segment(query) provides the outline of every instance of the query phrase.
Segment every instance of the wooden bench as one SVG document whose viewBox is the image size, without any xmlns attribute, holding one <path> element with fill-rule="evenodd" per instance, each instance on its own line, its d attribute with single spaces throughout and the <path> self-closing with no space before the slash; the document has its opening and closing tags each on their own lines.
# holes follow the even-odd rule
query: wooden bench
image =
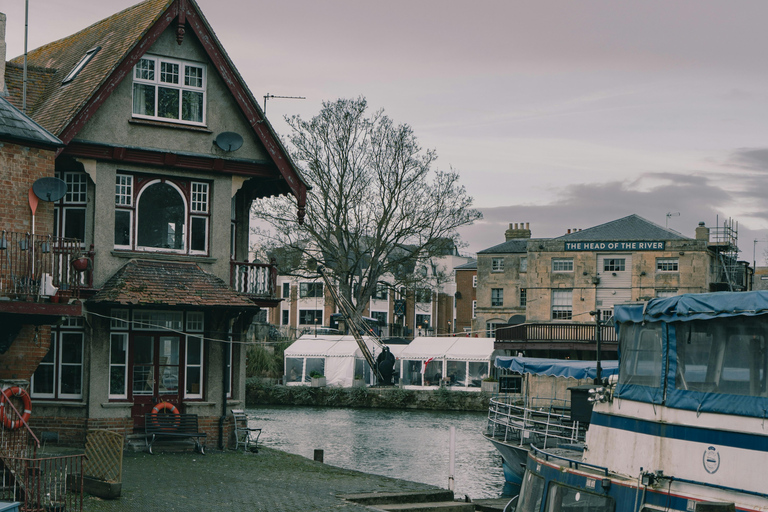
<svg viewBox="0 0 768 512">
<path fill-rule="evenodd" d="M 234 431 L 236 444 L 235 451 L 239 448 L 240 444 L 244 446 L 244 451 L 249 451 L 258 452 L 258 442 L 262 429 L 260 428 L 253 428 L 248 426 L 248 419 L 246 413 L 241 409 L 231 409 L 234 421 Z"/>
<path fill-rule="evenodd" d="M 193 439 L 195 443 L 195 450 L 204 455 L 204 446 L 200 443 L 200 438 L 205 438 L 207 434 L 199 431 L 198 424 L 198 417 L 196 414 L 148 413 L 145 416 L 145 427 L 147 450 L 152 455 L 152 446 L 155 441 L 160 438 L 180 439 L 189 438 Z"/>
</svg>

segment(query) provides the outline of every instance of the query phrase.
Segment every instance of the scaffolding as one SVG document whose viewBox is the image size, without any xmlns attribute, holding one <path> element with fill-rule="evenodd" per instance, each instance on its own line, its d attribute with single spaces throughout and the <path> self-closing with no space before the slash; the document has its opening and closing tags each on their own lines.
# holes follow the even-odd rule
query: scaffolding
<svg viewBox="0 0 768 512">
<path fill-rule="evenodd" d="M 738 222 L 730 218 L 724 220 L 723 225 L 719 226 L 719 217 L 717 227 L 709 228 L 709 240 L 708 247 L 714 254 L 714 261 L 711 267 L 710 286 L 710 291 L 743 291 L 747 289 L 746 268 L 744 262 L 738 262 L 738 256 L 740 251 L 738 247 Z"/>
</svg>

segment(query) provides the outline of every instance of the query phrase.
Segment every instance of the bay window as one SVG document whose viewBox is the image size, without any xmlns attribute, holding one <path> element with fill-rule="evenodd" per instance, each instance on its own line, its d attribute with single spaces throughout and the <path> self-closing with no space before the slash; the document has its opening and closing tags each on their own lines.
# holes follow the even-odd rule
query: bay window
<svg viewBox="0 0 768 512">
<path fill-rule="evenodd" d="M 115 249 L 147 251 L 165 251 L 198 255 L 206 255 L 209 250 L 210 212 L 210 184 L 205 182 L 163 179 L 154 179 L 126 174 L 117 174 L 115 186 L 115 208 L 114 241 Z"/>
</svg>

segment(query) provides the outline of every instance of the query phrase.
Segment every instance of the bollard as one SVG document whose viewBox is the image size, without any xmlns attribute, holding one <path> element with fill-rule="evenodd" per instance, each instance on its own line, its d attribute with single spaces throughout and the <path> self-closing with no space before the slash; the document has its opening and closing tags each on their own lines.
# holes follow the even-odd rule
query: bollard
<svg viewBox="0 0 768 512">
<path fill-rule="evenodd" d="M 321 449 L 315 449 L 314 452 L 314 461 L 318 462 L 323 463 L 323 450 Z"/>
</svg>

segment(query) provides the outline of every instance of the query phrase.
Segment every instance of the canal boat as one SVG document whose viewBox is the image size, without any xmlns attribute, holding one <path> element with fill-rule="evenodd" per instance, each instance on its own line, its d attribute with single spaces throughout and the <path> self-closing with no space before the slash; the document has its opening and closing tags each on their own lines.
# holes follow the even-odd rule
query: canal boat
<svg viewBox="0 0 768 512">
<path fill-rule="evenodd" d="M 594 381 L 597 374 L 597 361 L 587 361 L 537 358 L 517 356 L 497 356 L 494 363 L 497 368 L 521 375 L 521 393 L 507 393 L 494 396 L 489 400 L 488 418 L 484 435 L 493 445 L 501 455 L 505 481 L 518 488 L 521 484 L 530 445 L 540 448 L 566 445 L 579 450 L 583 445 L 590 414 L 573 414 L 568 389 L 581 383 Z M 606 377 L 618 373 L 618 361 L 602 361 L 601 374 Z"/>
<path fill-rule="evenodd" d="M 619 336 L 620 367 L 618 377 L 590 391 L 593 408 L 583 452 L 559 448 L 533 448 L 529 453 L 522 488 L 516 506 L 517 512 L 589 510 L 612 512 L 768 510 L 768 293 L 764 291 L 690 294 L 652 300 L 646 303 L 615 306 L 614 318 Z"/>
</svg>

